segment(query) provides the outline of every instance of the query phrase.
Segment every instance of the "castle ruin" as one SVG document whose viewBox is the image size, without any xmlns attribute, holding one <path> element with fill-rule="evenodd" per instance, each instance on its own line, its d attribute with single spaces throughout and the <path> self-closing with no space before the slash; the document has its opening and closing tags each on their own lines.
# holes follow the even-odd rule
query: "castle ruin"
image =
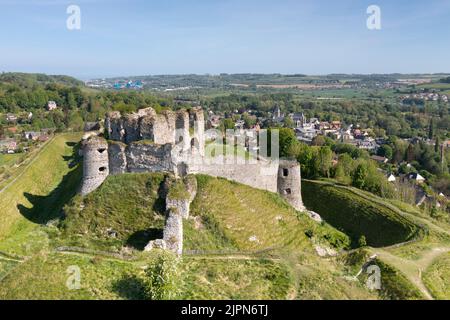
<svg viewBox="0 0 450 320">
<path fill-rule="evenodd" d="M 91 136 L 83 142 L 84 170 L 81 194 L 86 195 L 98 188 L 109 175 L 117 175 L 126 173 L 165 172 L 181 178 L 194 174 L 202 174 L 229 179 L 256 188 L 278 193 L 297 210 L 304 211 L 301 195 L 301 181 L 300 166 L 296 161 L 273 159 L 258 157 L 253 161 L 238 160 L 234 157 L 219 155 L 214 159 L 206 153 L 205 122 L 203 110 L 199 107 L 188 110 L 155 112 L 151 107 L 132 114 L 122 114 L 118 112 L 108 112 L 105 121 L 105 137 Z M 151 249 L 157 247 L 182 253 L 182 218 L 188 218 L 189 205 L 193 197 L 187 202 L 172 202 L 166 198 L 168 215 L 164 232 L 164 239 L 153 241 L 147 247 Z M 175 244 L 170 244 L 169 237 L 176 238 Z"/>
</svg>

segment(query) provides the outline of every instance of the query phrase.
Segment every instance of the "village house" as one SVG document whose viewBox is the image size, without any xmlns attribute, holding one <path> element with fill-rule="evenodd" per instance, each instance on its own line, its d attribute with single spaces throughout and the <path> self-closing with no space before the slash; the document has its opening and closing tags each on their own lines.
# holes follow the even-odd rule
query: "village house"
<svg viewBox="0 0 450 320">
<path fill-rule="evenodd" d="M 389 174 L 387 178 L 388 182 L 396 182 L 396 178 L 393 174 Z"/>
<path fill-rule="evenodd" d="M 341 128 L 341 122 L 339 121 L 332 121 L 330 127 L 331 125 L 331 129 L 334 130 L 340 130 Z"/>
<path fill-rule="evenodd" d="M 12 134 L 16 134 L 18 131 L 18 127 L 16 126 L 12 126 L 14 127 L 9 127 L 5 129 L 8 133 Z"/>
<path fill-rule="evenodd" d="M 221 119 L 222 118 L 218 115 L 210 115 L 208 120 L 207 123 L 207 129 L 215 129 L 219 128 Z"/>
<path fill-rule="evenodd" d="M 0 152 L 5 153 L 12 154 L 13 152 L 14 154 L 17 149 L 17 143 L 15 139 L 9 138 L 8 139 L 0 140 Z"/>
<path fill-rule="evenodd" d="M 363 140 L 357 140 L 357 147 L 361 149 L 373 152 L 375 152 L 378 150 L 379 146 L 373 138 L 363 138 Z"/>
<path fill-rule="evenodd" d="M 18 118 L 15 114 L 9 113 L 7 113 L 6 116 L 6 121 L 9 123 L 16 123 L 18 119 Z"/>
<path fill-rule="evenodd" d="M 426 179 L 421 175 L 418 173 L 412 173 L 408 175 L 408 179 L 411 181 L 416 182 L 414 183 L 420 184 L 424 182 L 425 182 Z"/>
<path fill-rule="evenodd" d="M 380 156 L 374 155 L 373 154 L 370 158 L 375 161 L 381 164 L 386 164 L 389 160 L 388 158 Z"/>
<path fill-rule="evenodd" d="M 29 131 L 24 133 L 23 135 L 25 139 L 30 140 L 37 141 L 42 134 L 41 132 Z"/>
<path fill-rule="evenodd" d="M 281 112 L 281 108 L 278 106 L 276 106 L 272 114 L 272 120 L 273 120 L 280 123 L 284 121 L 285 115 L 285 114 Z"/>
<path fill-rule="evenodd" d="M 48 111 L 51 111 L 57 109 L 57 105 L 55 101 L 48 101 L 47 108 Z"/>
<path fill-rule="evenodd" d="M 306 118 L 303 113 L 294 113 L 290 115 L 290 116 L 292 120 L 293 121 L 296 128 L 300 128 L 304 126 L 306 123 Z"/>
</svg>

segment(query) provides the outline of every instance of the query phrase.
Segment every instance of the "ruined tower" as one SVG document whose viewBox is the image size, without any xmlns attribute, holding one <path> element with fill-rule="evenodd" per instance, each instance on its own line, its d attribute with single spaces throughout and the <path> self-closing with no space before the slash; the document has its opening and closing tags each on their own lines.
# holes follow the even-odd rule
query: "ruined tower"
<svg viewBox="0 0 450 320">
<path fill-rule="evenodd" d="M 205 146 L 205 126 L 204 113 L 201 107 L 197 107 L 190 110 L 190 127 L 193 131 L 191 137 L 190 146 L 193 153 L 197 153 L 201 156 L 204 156 Z"/>
<path fill-rule="evenodd" d="M 189 149 L 190 144 L 189 119 L 189 113 L 185 110 L 180 110 L 176 112 L 175 130 L 176 128 L 175 137 L 175 143 L 179 146 L 180 146 L 183 151 L 188 151 Z"/>
<path fill-rule="evenodd" d="M 277 185 L 278 193 L 290 204 L 297 210 L 305 210 L 302 200 L 301 191 L 301 175 L 300 166 L 297 161 L 293 160 L 281 160 L 279 164 L 277 181 Z"/>
<path fill-rule="evenodd" d="M 109 174 L 109 167 L 108 144 L 106 140 L 100 137 L 92 137 L 84 142 L 83 149 L 84 158 L 83 165 L 83 178 L 81 190 L 81 195 L 86 195 L 100 186 Z"/>
</svg>

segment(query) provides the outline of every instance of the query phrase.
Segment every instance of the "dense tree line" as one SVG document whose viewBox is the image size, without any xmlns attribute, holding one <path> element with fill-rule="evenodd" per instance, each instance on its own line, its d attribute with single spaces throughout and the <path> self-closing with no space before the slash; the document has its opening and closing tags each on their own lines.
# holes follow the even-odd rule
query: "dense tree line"
<svg viewBox="0 0 450 320">
<path fill-rule="evenodd" d="M 173 100 L 164 98 L 158 98 L 150 94 L 141 92 L 89 91 L 78 81 L 69 77 L 57 76 L 10 74 L 2 74 L 0 78 L 0 114 L 12 113 L 17 115 L 22 119 L 26 119 L 30 111 L 33 115 L 31 121 L 22 121 L 27 129 L 38 130 L 44 128 L 54 128 L 60 131 L 71 129 L 77 131 L 82 130 L 85 121 L 95 121 L 104 117 L 107 111 L 114 110 L 129 112 L 151 106 L 158 110 L 173 106 Z M 50 112 L 46 111 L 47 101 L 55 101 L 59 109 Z M 2 116 L 0 123 L 5 125 L 6 119 Z"/>
<path fill-rule="evenodd" d="M 376 194 L 380 196 L 389 198 L 394 197 L 395 192 L 393 187 L 387 180 L 383 173 L 380 172 L 375 162 L 369 159 L 369 155 L 366 151 L 362 151 L 351 145 L 337 144 L 330 139 L 326 139 L 324 144 L 320 145 L 309 146 L 298 141 L 295 136 L 293 130 L 286 128 L 279 128 L 280 140 L 280 157 L 295 158 L 301 165 L 302 177 L 309 179 L 332 178 L 343 184 L 350 185 Z"/>
<path fill-rule="evenodd" d="M 279 106 L 284 113 L 303 112 L 308 119 L 314 117 L 325 121 L 340 120 L 347 124 L 357 124 L 363 128 L 372 128 L 378 136 L 393 135 L 403 138 L 418 137 L 427 137 L 430 119 L 434 119 L 435 134 L 443 138 L 450 138 L 450 109 L 449 104 L 427 102 L 422 105 L 407 105 L 391 102 L 360 100 L 322 101 L 303 99 L 289 93 L 276 93 L 270 94 L 241 95 L 237 94 L 224 95 L 203 100 L 201 104 L 215 111 L 236 112 L 242 113 L 252 109 L 254 115 L 261 117 L 267 117 L 268 113 L 272 112 L 275 106 Z"/>
</svg>

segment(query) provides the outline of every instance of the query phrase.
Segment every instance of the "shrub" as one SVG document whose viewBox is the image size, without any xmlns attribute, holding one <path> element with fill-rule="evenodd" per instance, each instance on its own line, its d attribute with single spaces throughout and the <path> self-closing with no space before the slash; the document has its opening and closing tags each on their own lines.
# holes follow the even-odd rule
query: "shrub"
<svg viewBox="0 0 450 320">
<path fill-rule="evenodd" d="M 363 235 L 359 238 L 358 243 L 360 247 L 364 247 L 367 246 L 367 241 L 365 236 Z"/>
<path fill-rule="evenodd" d="M 145 273 L 146 275 L 146 290 L 145 288 L 146 296 L 151 300 L 171 300 L 176 299 L 179 295 L 179 284 L 180 276 L 178 266 L 178 259 L 174 254 L 167 252 L 162 252 L 158 257 L 151 262 Z"/>
</svg>

